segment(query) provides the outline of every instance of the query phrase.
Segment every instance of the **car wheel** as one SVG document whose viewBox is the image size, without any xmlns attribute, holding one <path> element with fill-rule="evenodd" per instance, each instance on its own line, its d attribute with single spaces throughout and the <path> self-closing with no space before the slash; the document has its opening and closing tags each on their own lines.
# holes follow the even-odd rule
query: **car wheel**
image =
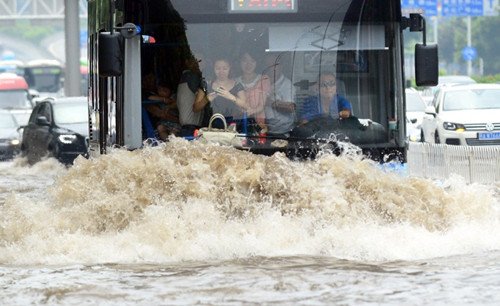
<svg viewBox="0 0 500 306">
<path fill-rule="evenodd" d="M 425 143 L 425 139 L 423 131 L 421 131 L 421 133 L 420 142 Z"/>
<path fill-rule="evenodd" d="M 435 138 L 434 136 L 435 139 L 434 140 L 436 144 L 439 144 L 440 142 L 438 131 L 435 132 Z"/>
<path fill-rule="evenodd" d="M 21 144 L 21 156 L 23 157 L 27 156 L 27 152 L 28 153 L 24 144 Z"/>
<path fill-rule="evenodd" d="M 52 158 L 59 159 L 59 149 L 57 145 L 51 145 L 48 149 L 48 156 Z"/>
</svg>

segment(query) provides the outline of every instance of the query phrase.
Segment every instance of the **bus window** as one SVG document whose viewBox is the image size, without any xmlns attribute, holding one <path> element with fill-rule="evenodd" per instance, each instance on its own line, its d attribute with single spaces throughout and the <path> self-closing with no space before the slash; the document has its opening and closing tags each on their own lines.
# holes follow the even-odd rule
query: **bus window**
<svg viewBox="0 0 500 306">
<path fill-rule="evenodd" d="M 109 115 L 101 103 L 114 103 L 119 109 L 123 99 L 141 87 L 130 88 L 130 82 L 125 82 L 127 68 L 139 64 L 141 77 L 153 74 L 157 81 L 167 82 L 170 88 L 176 88 L 184 68 L 182 64 L 196 53 L 204 54 L 204 62 L 200 67 L 201 75 L 209 86 L 215 80 L 214 61 L 223 58 L 229 62 L 231 80 L 240 80 L 245 90 L 251 87 L 253 76 L 256 84 L 266 84 L 257 80 L 267 78 L 270 86 L 261 85 L 269 107 L 274 113 L 267 118 L 293 118 L 294 122 L 277 136 L 286 140 L 292 150 L 309 139 L 335 139 L 354 143 L 364 150 L 383 154 L 390 151 L 398 153 L 405 151 L 404 110 L 404 96 L 402 62 L 401 10 L 399 2 L 384 0 L 293 0 L 280 1 L 174 0 L 138 2 L 123 0 L 112 16 L 100 9 L 110 7 L 105 0 L 89 2 L 89 28 L 90 42 L 96 41 L 99 33 L 114 31 L 105 27 L 113 19 L 118 27 L 131 22 L 141 27 L 141 33 L 155 38 L 156 44 L 139 44 L 139 57 L 123 58 L 125 75 L 111 78 L 117 83 L 97 79 L 90 86 L 90 91 L 101 93 L 89 100 L 98 115 L 107 115 L 107 121 L 129 121 L 127 111 Z M 255 135 L 249 133 L 247 142 L 255 152 L 274 152 L 273 141 L 254 141 Z M 322 76 L 327 73 L 332 76 L 335 93 L 322 92 Z M 256 68 L 249 75 L 240 60 L 244 53 L 250 54 Z M 91 67 L 97 67 L 97 44 L 91 43 L 89 50 Z M 284 96 L 293 107 L 282 107 L 279 97 Z M 266 59 L 270 56 L 275 56 L 275 64 L 270 64 Z M 133 44 L 124 39 L 125 48 L 132 48 Z M 395 119 L 399 122 L 395 127 L 388 122 Z M 349 112 L 347 117 L 340 113 L 348 108 Z M 101 138 L 94 143 L 100 146 L 104 143 Z M 102 123 L 103 134 L 107 134 L 106 127 Z M 90 75 L 98 73 L 90 68 Z M 284 115 L 285 111 L 294 113 Z M 115 100 L 109 101 L 111 95 Z"/>
</svg>

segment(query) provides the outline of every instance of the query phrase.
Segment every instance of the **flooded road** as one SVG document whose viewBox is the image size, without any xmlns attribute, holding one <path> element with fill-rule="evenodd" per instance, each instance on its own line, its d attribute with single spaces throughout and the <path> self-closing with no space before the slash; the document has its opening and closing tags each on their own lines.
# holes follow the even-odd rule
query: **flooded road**
<svg viewBox="0 0 500 306">
<path fill-rule="evenodd" d="M 79 160 L 69 170 L 50 159 L 29 167 L 22 159 L 0 163 L 0 302 L 4 305 L 46 304 L 55 305 L 175 305 L 208 304 L 226 305 L 249 304 L 428 304 L 499 304 L 500 297 L 500 185 L 466 184 L 458 177 L 439 183 L 382 171 L 371 162 L 347 157 L 324 156 L 315 161 L 293 162 L 282 156 L 264 157 L 226 148 L 180 142 L 133 152 L 119 150 L 95 160 Z"/>
</svg>

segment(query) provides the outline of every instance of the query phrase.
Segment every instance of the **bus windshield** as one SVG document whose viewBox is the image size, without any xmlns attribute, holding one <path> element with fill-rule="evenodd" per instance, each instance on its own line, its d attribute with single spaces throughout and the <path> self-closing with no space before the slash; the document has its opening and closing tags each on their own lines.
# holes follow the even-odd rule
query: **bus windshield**
<svg viewBox="0 0 500 306">
<path fill-rule="evenodd" d="M 34 89 L 40 92 L 48 92 L 53 93 L 58 92 L 61 88 L 61 80 L 63 71 L 61 66 L 51 66 L 40 64 L 42 65 L 32 65 L 25 68 L 25 78 L 29 85 L 31 89 Z"/>
<path fill-rule="evenodd" d="M 173 1 L 163 10 L 165 21 L 142 25 L 144 33 L 155 37 L 156 44 L 143 46 L 143 69 L 155 75 L 156 79 L 167 81 L 171 89 L 175 91 L 187 58 L 192 55 L 196 60 L 209 95 L 221 87 L 237 95 L 238 84 L 244 88 L 248 107 L 246 114 L 238 105 L 216 98 L 212 106 L 214 112 L 221 113 L 237 122 L 246 115 L 253 119 L 261 126 L 266 124 L 267 131 L 273 134 L 289 134 L 300 125 L 304 128 L 294 130 L 299 137 L 321 136 L 328 137 L 338 126 L 339 112 L 347 108 L 351 116 L 368 121 L 352 121 L 347 128 L 358 134 L 349 138 L 358 140 L 358 144 L 390 141 L 387 131 L 387 118 L 397 116 L 392 89 L 398 78 L 394 79 L 398 44 L 386 34 L 397 25 L 383 4 L 391 5 L 386 1 L 274 1 L 282 6 L 282 10 L 262 7 L 254 0 L 255 7 L 249 6 L 251 1 L 245 1 L 241 8 L 238 1 L 182 1 Z M 375 133 L 363 132 L 367 122 L 375 129 Z M 221 67 L 227 70 L 226 76 L 217 75 Z M 226 77 L 230 82 L 220 81 Z M 333 86 L 328 87 L 328 79 Z"/>
</svg>

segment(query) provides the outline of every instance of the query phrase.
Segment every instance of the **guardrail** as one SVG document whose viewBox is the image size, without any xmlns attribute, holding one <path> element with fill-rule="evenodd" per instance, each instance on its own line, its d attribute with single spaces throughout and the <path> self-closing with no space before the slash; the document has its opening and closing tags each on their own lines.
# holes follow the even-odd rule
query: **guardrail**
<svg viewBox="0 0 500 306">
<path fill-rule="evenodd" d="M 410 143 L 407 156 L 408 170 L 410 175 L 434 179 L 446 179 L 450 177 L 450 174 L 456 174 L 461 176 L 469 183 L 493 183 L 500 180 L 500 146 L 456 146 L 441 144 L 415 143 Z"/>
</svg>

